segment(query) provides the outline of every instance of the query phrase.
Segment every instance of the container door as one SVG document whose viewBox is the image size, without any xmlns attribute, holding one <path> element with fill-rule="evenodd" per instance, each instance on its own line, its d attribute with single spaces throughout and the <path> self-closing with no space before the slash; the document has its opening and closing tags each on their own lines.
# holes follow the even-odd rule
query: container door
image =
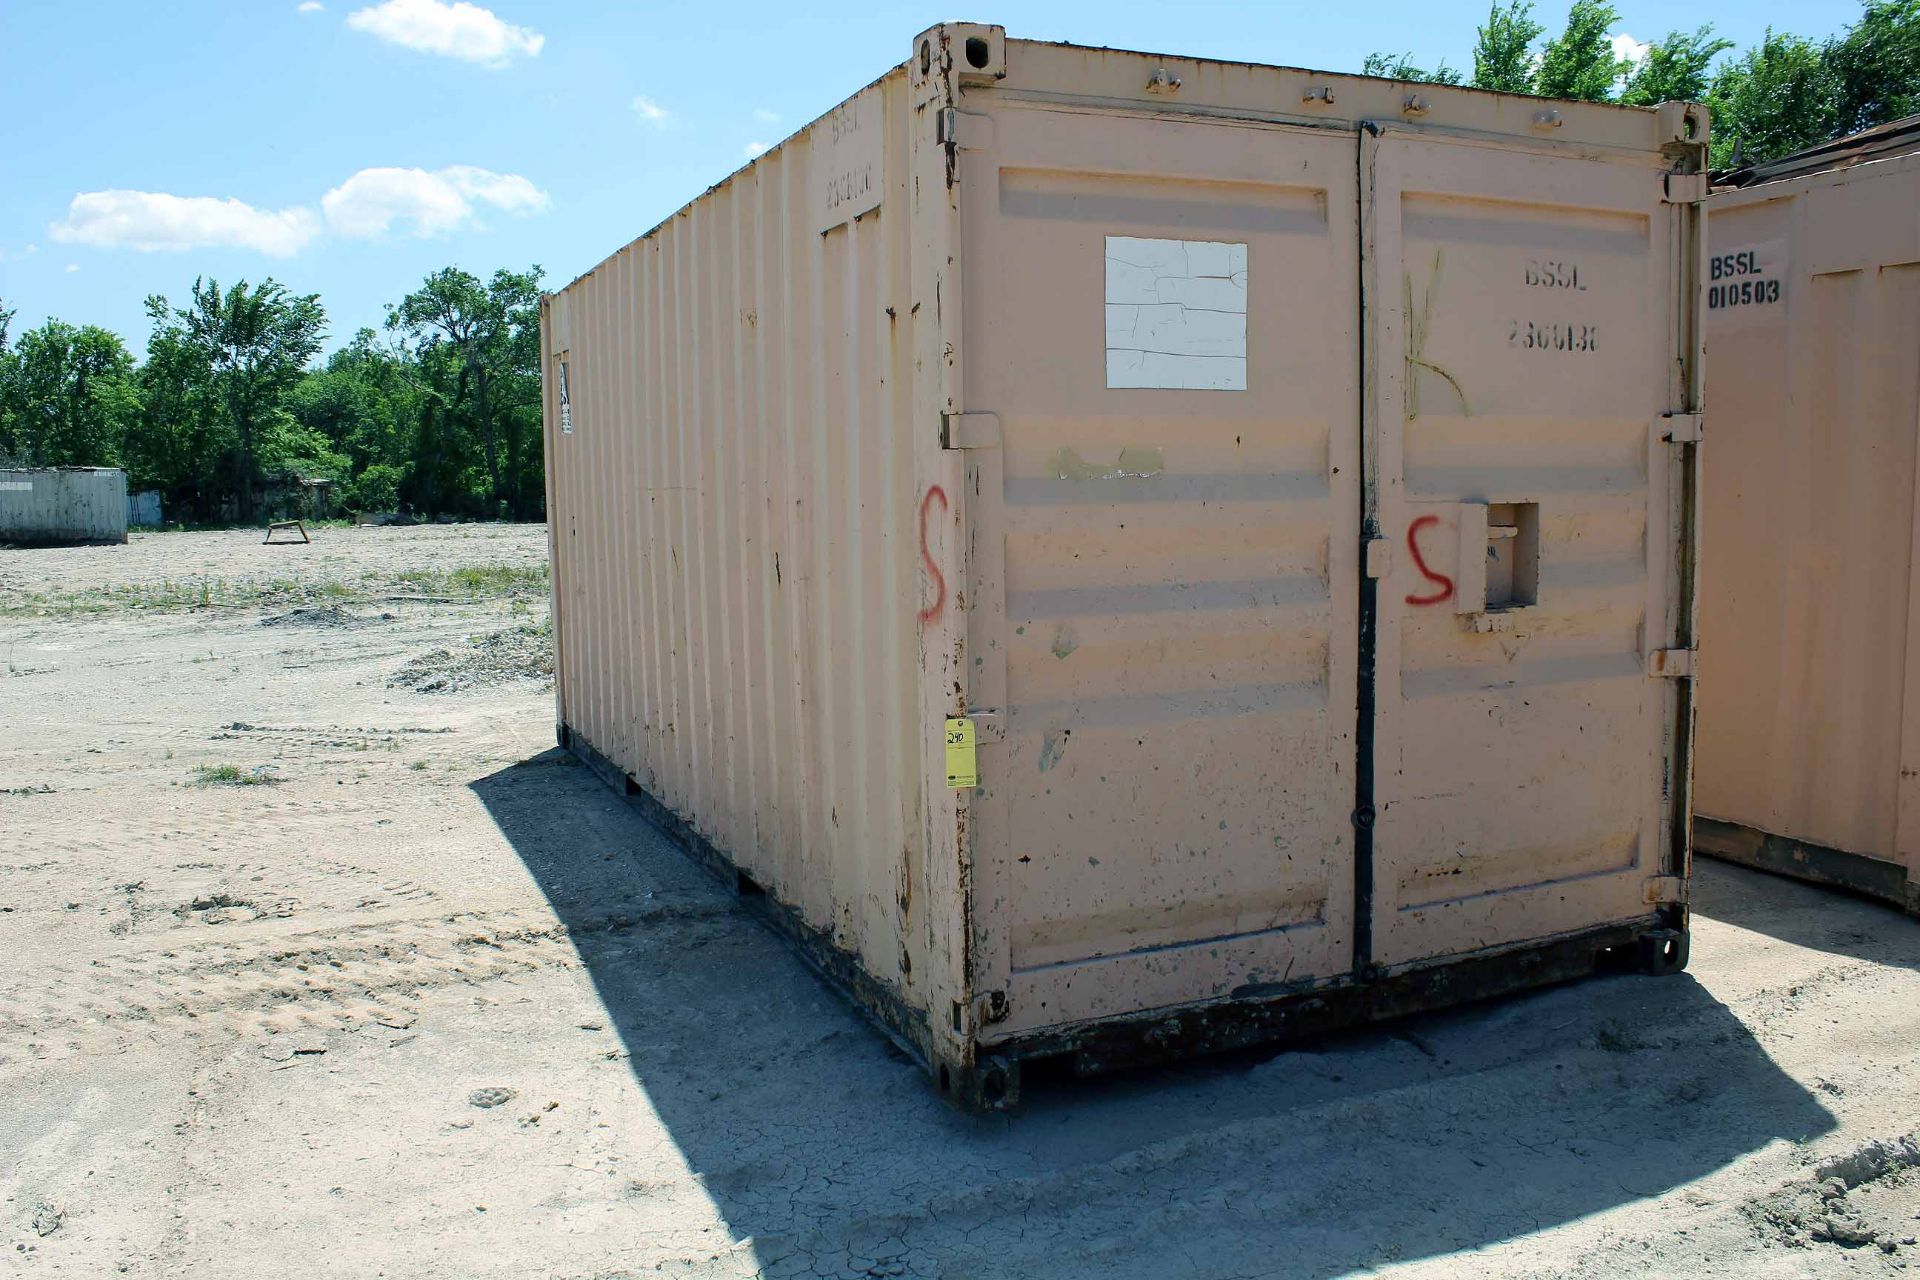
<svg viewBox="0 0 1920 1280">
<path fill-rule="evenodd" d="M 1359 542 L 1356 138 L 1305 129 L 1160 120 L 995 102 L 991 115 L 961 119 L 965 408 L 998 418 L 990 440 L 970 418 L 967 463 L 969 695 L 980 726 L 979 789 L 973 797 L 976 961 L 983 991 L 1006 994 L 1007 1016 L 982 1037 L 1303 982 L 1350 970 Z"/>
<path fill-rule="evenodd" d="M 1680 209 L 1667 203 L 1655 157 L 1586 160 L 1392 132 L 1362 135 L 1369 370 L 1367 511 L 1378 555 L 1372 854 L 1364 956 L 1384 968 L 1648 915 L 1646 880 L 1659 871 L 1671 821 L 1665 805 L 1678 711 L 1677 681 L 1648 675 L 1654 651 L 1670 645 L 1681 616 L 1678 466 L 1656 420 L 1681 405 Z"/>
</svg>

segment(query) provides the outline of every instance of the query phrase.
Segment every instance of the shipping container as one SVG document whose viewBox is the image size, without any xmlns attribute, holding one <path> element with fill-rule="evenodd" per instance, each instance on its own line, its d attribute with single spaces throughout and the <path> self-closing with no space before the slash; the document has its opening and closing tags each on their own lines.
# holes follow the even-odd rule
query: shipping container
<svg viewBox="0 0 1920 1280">
<path fill-rule="evenodd" d="M 544 301 L 546 420 L 560 737 L 780 925 L 966 1104 L 1006 1105 L 1025 1062 L 1056 1058 L 1081 1071 L 1298 1035 L 1627 965 L 1668 972 L 1684 964 L 1704 111 L 1566 103 L 1309 71 L 1007 40 L 998 26 L 945 24 L 922 35 L 898 67 Z"/>
<path fill-rule="evenodd" d="M 21 546 L 127 542 L 129 512 L 125 471 L 115 468 L 0 468 L 0 543 Z"/>
<path fill-rule="evenodd" d="M 1702 852 L 1880 896 L 1920 913 L 1920 590 L 1920 531 L 1915 502 L 1920 430 L 1920 116 L 1725 177 L 1711 195 L 1707 317 L 1711 413 L 1717 457 L 1702 495 L 1707 538 L 1702 591 L 1697 840 Z"/>
</svg>

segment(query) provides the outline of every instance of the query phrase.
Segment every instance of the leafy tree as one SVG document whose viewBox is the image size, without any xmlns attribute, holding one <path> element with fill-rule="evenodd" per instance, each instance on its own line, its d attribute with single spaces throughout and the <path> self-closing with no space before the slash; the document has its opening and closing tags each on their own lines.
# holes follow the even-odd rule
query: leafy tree
<svg viewBox="0 0 1920 1280">
<path fill-rule="evenodd" d="M 1564 32 L 1544 46 L 1534 84 L 1534 92 L 1547 97 L 1603 101 L 1610 99 L 1616 83 L 1632 66 L 1614 54 L 1608 29 L 1618 21 L 1617 11 L 1605 0 L 1574 0 Z"/>
<path fill-rule="evenodd" d="M 525 510 L 526 432 L 528 405 L 538 405 L 538 309 L 541 268 L 522 273 L 500 270 L 486 283 L 456 267 L 435 272 L 388 313 L 387 327 L 414 339 L 423 362 L 452 362 L 440 369 L 434 392 L 443 401 L 438 430 L 445 431 L 448 411 L 457 410 L 470 393 L 485 466 L 490 514 L 504 512 L 518 516 Z M 444 462 L 445 451 L 437 440 L 423 440 L 437 465 Z M 445 374 L 454 372 L 453 388 L 445 387 Z M 422 415 L 422 431 L 429 431 L 430 418 Z"/>
<path fill-rule="evenodd" d="M 123 437 L 122 455 L 132 489 L 159 488 L 171 510 L 189 510 L 197 520 L 212 521 L 219 516 L 223 491 L 218 481 L 232 447 L 232 431 L 222 415 L 212 369 L 175 318 L 164 297 L 150 296 L 145 305 L 152 328 L 146 360 L 139 373 L 144 411 Z"/>
<path fill-rule="evenodd" d="M 302 426 L 323 436 L 331 450 L 347 457 L 354 472 L 405 456 L 404 423 L 413 419 L 415 393 L 402 357 L 381 348 L 372 330 L 361 328 L 347 347 L 335 352 L 322 369 L 308 372 L 288 393 L 285 407 Z"/>
<path fill-rule="evenodd" d="M 363 469 L 340 494 L 340 501 L 352 510 L 375 512 L 393 512 L 399 507 L 401 487 L 407 477 L 403 466 L 389 463 L 377 463 Z"/>
<path fill-rule="evenodd" d="M 1840 134 L 1852 133 L 1920 112 L 1920 0 L 1868 0 L 1862 17 L 1839 38 L 1829 41 L 1822 52 L 1834 92 L 1833 115 L 1829 128 Z"/>
<path fill-rule="evenodd" d="M 1376 52 L 1367 56 L 1363 63 L 1362 74 L 1404 81 L 1456 85 L 1462 83 L 1463 73 L 1447 65 L 1444 60 L 1432 71 L 1421 69 L 1412 63 L 1412 54 L 1389 54 Z"/>
<path fill-rule="evenodd" d="M 307 428 L 283 406 L 275 406 L 261 420 L 258 438 L 258 459 L 262 476 L 270 482 L 294 483 L 315 478 L 342 481 L 349 477 L 351 468 L 349 459 L 332 448 L 329 440 L 323 433 Z"/>
<path fill-rule="evenodd" d="M 1708 95 L 1711 63 L 1722 53 L 1734 47 L 1733 42 L 1715 37 L 1710 23 L 1690 33 L 1675 30 L 1650 47 L 1645 58 L 1630 74 L 1619 101 L 1632 105 L 1655 105 L 1669 101 L 1703 102 Z"/>
<path fill-rule="evenodd" d="M 1717 167 L 1727 167 L 1737 154 L 1749 164 L 1785 155 L 1833 137 L 1835 88 L 1831 70 L 1819 47 L 1809 40 L 1768 29 L 1760 45 L 1746 51 L 1740 58 L 1723 66 L 1715 76 L 1707 97 L 1713 116 L 1712 163 Z"/>
<path fill-rule="evenodd" d="M 471 402 L 471 372 L 463 357 L 449 344 L 437 343 L 416 352 L 409 368 L 418 393 L 414 423 L 410 424 L 407 479 L 399 491 L 404 503 L 422 511 L 486 514 L 491 494 L 485 466 L 476 462 L 473 435 L 466 427 L 462 407 Z"/>
<path fill-rule="evenodd" d="M 121 434 L 140 409 L 132 358 L 117 335 L 96 326 L 77 327 L 53 318 L 21 335 L 8 360 L 5 383 L 8 448 L 30 466 L 111 466 L 117 459 Z"/>
<path fill-rule="evenodd" d="M 545 513 L 545 489 L 543 432 L 544 404 L 542 376 L 545 361 L 540 324 L 540 292 L 538 283 L 543 273 L 536 264 L 530 274 L 531 288 L 520 295 L 515 310 L 516 320 L 509 333 L 507 360 L 513 374 L 501 391 L 501 408 L 507 416 L 511 513 L 514 519 L 524 519 L 535 513 Z"/>
<path fill-rule="evenodd" d="M 1494 0 L 1486 23 L 1477 29 L 1472 86 L 1507 93 L 1524 94 L 1533 92 L 1534 74 L 1531 44 L 1546 28 L 1532 19 L 1533 3 L 1529 0 L 1509 0 L 1504 8 Z"/>
<path fill-rule="evenodd" d="M 124 465 L 133 487 L 162 489 L 170 509 L 210 523 L 237 513 L 250 520 L 263 486 L 327 475 L 341 501 L 360 511 L 408 509 L 419 515 L 540 517 L 544 508 L 538 266 L 526 272 L 499 271 L 487 282 L 455 269 L 437 272 L 390 312 L 390 341 L 365 328 L 316 368 L 312 363 L 325 329 L 318 297 L 296 295 L 272 280 L 226 288 L 206 279 L 195 281 L 191 305 L 177 309 L 159 295 L 146 300 L 151 329 L 145 363 L 136 367 L 111 333 L 51 323 L 10 343 L 12 311 L 0 306 L 0 456 L 20 452 L 39 462 Z"/>
<path fill-rule="evenodd" d="M 299 379 L 307 363 L 318 352 L 325 333 L 325 314 L 316 295 L 295 295 L 270 278 L 252 288 L 243 280 L 223 292 L 214 280 L 195 279 L 190 306 L 174 312 L 165 337 L 177 341 L 205 366 L 220 410 L 231 433 L 230 477 L 241 520 L 252 519 L 256 488 L 262 478 L 261 437 L 281 399 Z"/>
</svg>

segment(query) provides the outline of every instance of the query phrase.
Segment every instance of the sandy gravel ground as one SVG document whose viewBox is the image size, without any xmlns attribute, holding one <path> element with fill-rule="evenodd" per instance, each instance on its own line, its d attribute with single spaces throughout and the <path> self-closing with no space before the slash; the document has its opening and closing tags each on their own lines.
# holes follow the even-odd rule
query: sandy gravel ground
<svg viewBox="0 0 1920 1280">
<path fill-rule="evenodd" d="M 940 1103 L 918 1073 L 586 770 L 553 749 L 550 691 L 540 674 L 542 529 L 489 528 L 323 531 L 312 548 L 259 548 L 256 534 L 155 534 L 122 548 L 0 553 L 0 1272 L 30 1276 L 371 1277 L 897 1276 L 996 1277 L 1884 1276 L 1920 1258 L 1920 924 L 1884 908 L 1753 873 L 1702 865 L 1691 973 L 1671 978 L 1615 977 L 1355 1035 L 1303 1052 L 1253 1054 L 1093 1083 L 1032 1084 L 1017 1115 L 972 1120 Z"/>
</svg>

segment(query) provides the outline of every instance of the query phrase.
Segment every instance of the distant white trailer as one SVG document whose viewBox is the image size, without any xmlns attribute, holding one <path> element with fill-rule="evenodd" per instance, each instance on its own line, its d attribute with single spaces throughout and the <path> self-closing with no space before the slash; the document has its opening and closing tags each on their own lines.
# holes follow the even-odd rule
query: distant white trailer
<svg viewBox="0 0 1920 1280">
<path fill-rule="evenodd" d="M 129 511 L 124 470 L 116 468 L 33 468 L 29 469 L 0 469 L 0 544 L 41 545 L 84 543 L 126 543 Z"/>
</svg>

